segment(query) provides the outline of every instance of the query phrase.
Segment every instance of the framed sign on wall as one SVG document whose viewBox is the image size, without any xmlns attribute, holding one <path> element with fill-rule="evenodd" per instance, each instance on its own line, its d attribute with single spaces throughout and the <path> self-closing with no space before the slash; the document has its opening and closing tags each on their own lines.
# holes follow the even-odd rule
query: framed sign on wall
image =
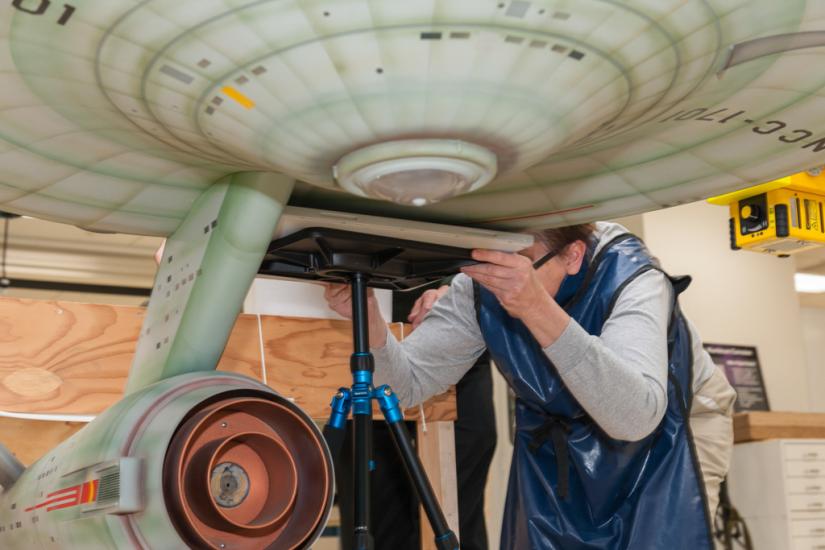
<svg viewBox="0 0 825 550">
<path fill-rule="evenodd" d="M 769 404 L 756 348 L 751 346 L 705 343 L 704 347 L 711 357 L 714 363 L 722 369 L 730 383 L 737 392 L 737 399 L 735 405 L 735 412 L 763 411 L 770 410 Z"/>
</svg>

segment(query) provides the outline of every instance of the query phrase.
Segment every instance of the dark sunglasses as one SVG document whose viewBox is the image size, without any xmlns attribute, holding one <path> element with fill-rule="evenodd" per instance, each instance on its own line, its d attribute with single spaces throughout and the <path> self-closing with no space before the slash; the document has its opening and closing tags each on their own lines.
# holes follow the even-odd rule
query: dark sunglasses
<svg viewBox="0 0 825 550">
<path fill-rule="evenodd" d="M 537 270 L 544 265 L 559 253 L 556 251 L 550 251 L 539 259 L 534 262 L 533 265 L 534 270 Z"/>
</svg>

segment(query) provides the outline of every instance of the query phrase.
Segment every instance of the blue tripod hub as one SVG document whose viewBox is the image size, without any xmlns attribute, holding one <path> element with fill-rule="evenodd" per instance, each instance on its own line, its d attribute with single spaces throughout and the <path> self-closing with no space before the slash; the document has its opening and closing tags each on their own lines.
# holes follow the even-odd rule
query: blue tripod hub
<svg viewBox="0 0 825 550">
<path fill-rule="evenodd" d="M 365 407 L 370 407 L 372 400 L 377 401 L 386 421 L 390 424 L 403 421 L 403 415 L 398 398 L 393 392 L 388 384 L 371 390 L 360 390 L 360 394 L 366 391 L 370 394 L 367 398 L 359 397 L 357 401 L 353 398 L 354 388 L 339 388 L 338 392 L 333 398 L 331 404 L 332 412 L 328 424 L 334 429 L 344 429 L 351 410 L 363 411 Z"/>
</svg>

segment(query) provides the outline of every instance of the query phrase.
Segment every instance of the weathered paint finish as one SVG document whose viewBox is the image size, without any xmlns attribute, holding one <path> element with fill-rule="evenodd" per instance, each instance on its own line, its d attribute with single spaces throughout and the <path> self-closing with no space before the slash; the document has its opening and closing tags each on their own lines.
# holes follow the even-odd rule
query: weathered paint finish
<svg viewBox="0 0 825 550">
<path fill-rule="evenodd" d="M 175 430 L 183 418 L 198 404 L 217 395 L 235 391 L 245 391 L 280 399 L 268 388 L 245 377 L 224 373 L 184 374 L 162 381 L 127 396 L 82 430 L 31 466 L 11 489 L 0 496 L 0 548 L 109 550 L 123 548 L 170 549 L 186 547 L 169 518 L 163 490 L 163 467 L 165 454 Z M 106 507 L 96 509 L 100 504 L 84 502 L 64 507 L 31 509 L 46 500 L 51 493 L 80 486 L 79 496 L 89 495 L 88 483 L 101 480 L 97 471 L 102 465 L 123 457 L 139 458 L 143 469 L 141 491 L 142 511 L 119 516 L 108 513 Z"/>
<path fill-rule="evenodd" d="M 198 199 L 184 222 L 167 241 L 140 336 L 126 389 L 127 394 L 165 378 L 189 372 L 212 370 L 216 367 L 254 276 L 257 272 L 294 183 L 281 175 L 269 173 L 242 173 L 228 177 L 210 188 Z"/>
</svg>

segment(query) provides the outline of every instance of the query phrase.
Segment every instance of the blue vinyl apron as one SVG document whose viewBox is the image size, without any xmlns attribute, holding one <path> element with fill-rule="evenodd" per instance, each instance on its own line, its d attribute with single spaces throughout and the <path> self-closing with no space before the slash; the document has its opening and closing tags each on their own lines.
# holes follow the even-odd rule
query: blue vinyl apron
<svg viewBox="0 0 825 550">
<path fill-rule="evenodd" d="M 705 502 L 706 498 L 688 421 L 692 394 L 692 353 L 690 332 L 678 306 L 677 295 L 690 283 L 688 278 L 669 278 L 674 288 L 672 313 L 668 330 L 669 373 L 667 412 L 652 434 L 637 442 L 618 441 L 605 434 L 572 396 L 536 340 L 522 322 L 509 316 L 491 292 L 476 284 L 476 304 L 479 324 L 492 357 L 516 395 L 516 435 L 501 540 L 501 549 L 554 549 L 564 550 L 621 549 L 712 550 L 711 533 Z M 622 289 L 642 273 L 660 267 L 641 241 L 629 233 L 612 240 L 575 275 L 566 277 L 555 299 L 590 334 L 599 335 Z"/>
</svg>

